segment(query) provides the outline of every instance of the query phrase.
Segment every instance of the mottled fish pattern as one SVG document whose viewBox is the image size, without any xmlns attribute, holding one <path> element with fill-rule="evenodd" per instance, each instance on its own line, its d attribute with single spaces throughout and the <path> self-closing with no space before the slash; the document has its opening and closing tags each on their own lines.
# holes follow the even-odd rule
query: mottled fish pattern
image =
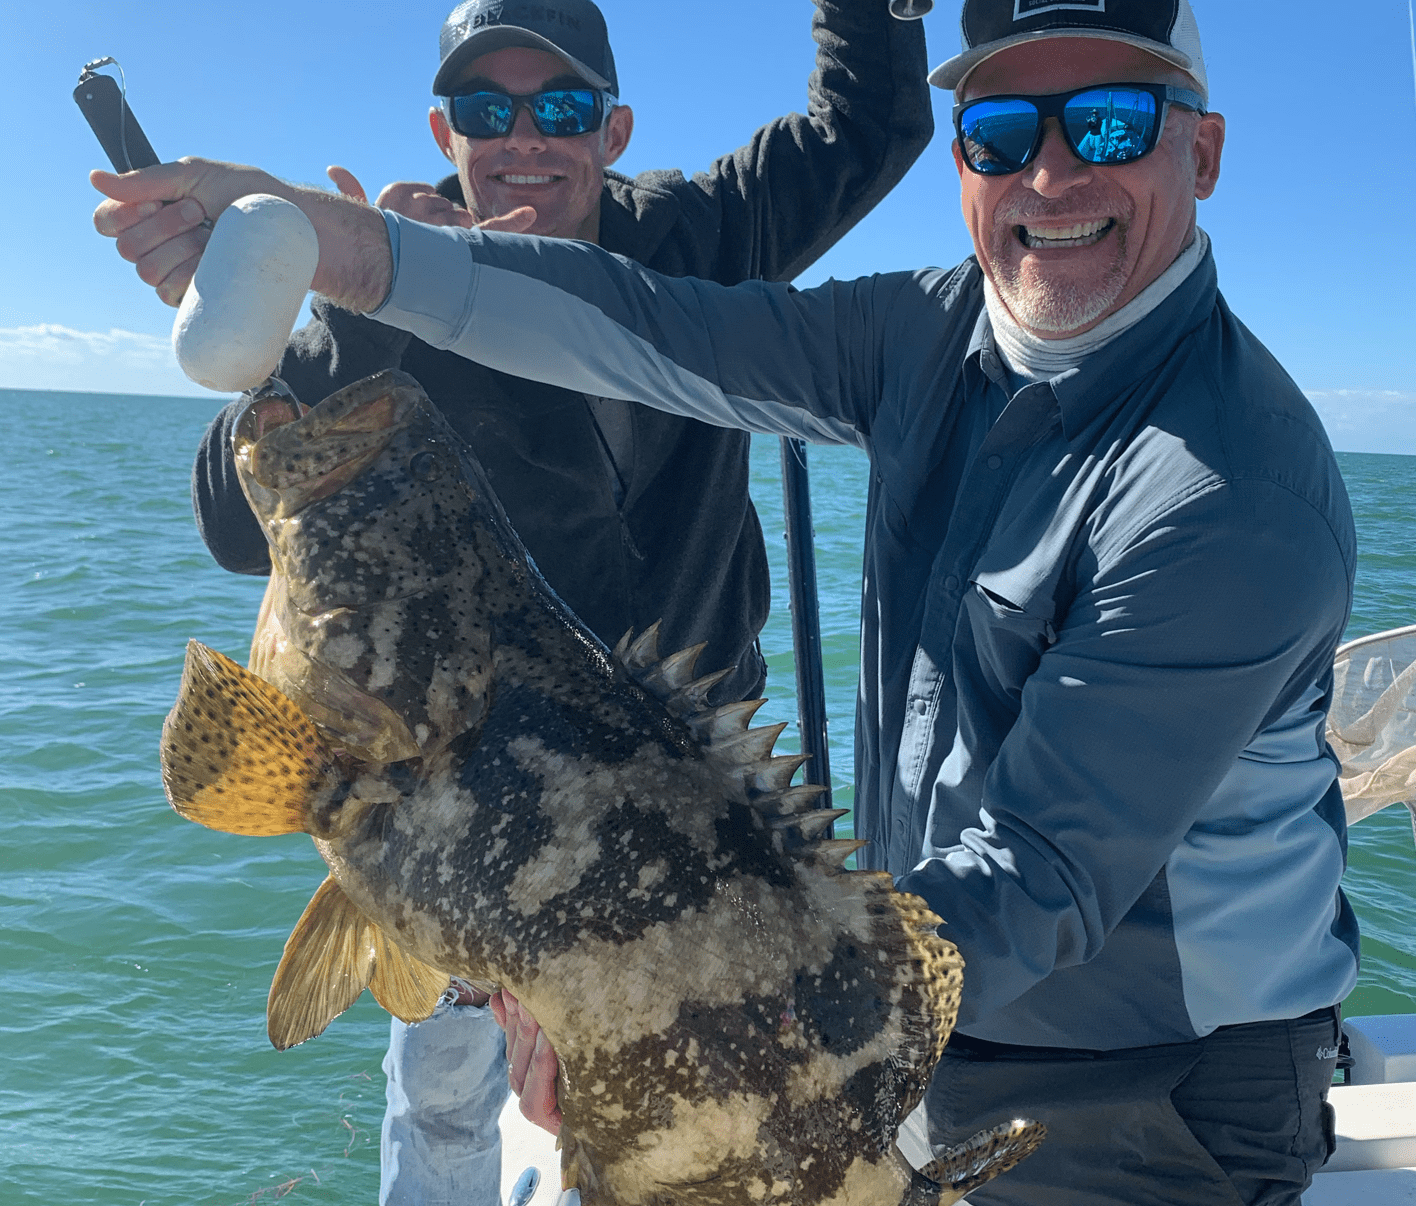
<svg viewBox="0 0 1416 1206">
<path fill-rule="evenodd" d="M 292 933 L 272 986 L 268 1013 L 272 1041 L 282 1049 L 318 1034 L 366 988 L 405 1021 L 428 1017 L 451 974 L 512 991 L 537 1019 L 560 1055 L 563 1174 L 588 1206 L 937 1206 L 998 1174 L 1037 1145 L 1039 1128 L 1016 1122 L 984 1134 L 917 1174 L 894 1146 L 900 1120 L 919 1102 L 954 1021 L 963 963 L 922 901 L 894 891 L 889 875 L 844 870 L 858 844 L 829 837 L 835 813 L 815 810 L 817 789 L 790 786 L 802 759 L 771 754 L 780 727 L 749 728 L 760 700 L 710 708 L 706 696 L 723 675 L 694 676 L 695 649 L 660 658 L 654 629 L 608 652 L 540 578 L 472 457 L 409 376 L 387 372 L 344 389 L 296 421 L 279 399 L 254 398 L 236 426 L 235 455 L 248 497 L 270 543 L 273 572 L 246 669 L 193 641 L 178 701 L 163 730 L 163 778 L 174 808 L 194 821 L 237 833 L 310 832 L 331 871 Z"/>
</svg>

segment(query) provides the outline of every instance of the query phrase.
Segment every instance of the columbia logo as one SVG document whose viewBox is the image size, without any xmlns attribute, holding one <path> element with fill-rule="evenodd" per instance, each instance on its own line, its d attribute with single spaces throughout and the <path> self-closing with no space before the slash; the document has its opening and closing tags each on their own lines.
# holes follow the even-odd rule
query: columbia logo
<svg viewBox="0 0 1416 1206">
<path fill-rule="evenodd" d="M 1316 1058 L 1320 1061 L 1339 1058 L 1339 1048 L 1335 1046 L 1318 1047 Z"/>
</svg>

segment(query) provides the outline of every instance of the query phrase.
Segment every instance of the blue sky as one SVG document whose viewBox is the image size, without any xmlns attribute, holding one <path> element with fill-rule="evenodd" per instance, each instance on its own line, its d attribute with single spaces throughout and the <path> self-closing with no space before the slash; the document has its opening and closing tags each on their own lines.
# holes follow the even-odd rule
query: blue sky
<svg viewBox="0 0 1416 1206">
<path fill-rule="evenodd" d="M 69 95 L 82 62 L 114 54 L 127 70 L 130 101 L 160 155 L 197 154 L 257 164 L 291 180 L 323 184 L 326 164 L 342 163 L 374 190 L 391 179 L 431 179 L 443 170 L 424 123 L 440 25 L 451 0 L 332 4 L 263 0 L 197 9 L 160 0 L 139 6 L 0 0 L 0 42 L 10 51 L 0 85 L 10 186 L 0 191 L 0 220 L 9 234 L 0 293 L 0 386 L 200 394 L 177 370 L 166 347 L 172 316 L 91 229 L 87 170 L 103 160 Z M 1340 5 L 1309 0 L 1193 0 L 1206 47 L 1214 106 L 1229 118 L 1229 142 L 1220 189 L 1200 214 L 1214 241 L 1227 300 L 1313 398 L 1339 449 L 1416 453 L 1416 104 L 1407 0 L 1352 0 Z M 622 168 L 679 167 L 691 173 L 737 145 L 762 121 L 803 105 L 812 56 L 809 0 L 605 0 L 625 100 L 635 105 L 639 126 Z M 938 93 L 936 141 L 893 195 L 801 281 L 956 261 L 969 254 L 948 147 L 949 100 Z M 959 2 L 942 0 L 925 22 L 935 63 L 955 52 Z"/>
</svg>

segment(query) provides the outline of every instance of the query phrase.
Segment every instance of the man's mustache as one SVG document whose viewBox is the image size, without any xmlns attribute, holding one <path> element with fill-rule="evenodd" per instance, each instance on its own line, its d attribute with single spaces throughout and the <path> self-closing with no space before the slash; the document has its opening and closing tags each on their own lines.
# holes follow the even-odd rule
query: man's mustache
<svg viewBox="0 0 1416 1206">
<path fill-rule="evenodd" d="M 1113 218 L 1123 224 L 1131 218 L 1132 206 L 1121 204 L 1116 196 L 1097 189 L 1069 192 L 1065 197 L 1053 199 L 1034 195 L 1005 197 L 995 210 L 993 220 L 995 227 L 1026 225 L 1034 221 L 1083 220 Z"/>
</svg>

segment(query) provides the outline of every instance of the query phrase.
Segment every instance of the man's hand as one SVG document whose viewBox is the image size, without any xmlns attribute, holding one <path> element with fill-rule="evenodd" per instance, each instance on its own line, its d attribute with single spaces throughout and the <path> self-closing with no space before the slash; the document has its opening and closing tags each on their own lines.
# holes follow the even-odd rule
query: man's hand
<svg viewBox="0 0 1416 1206">
<path fill-rule="evenodd" d="M 169 305 L 178 306 L 210 235 L 210 224 L 229 204 L 249 193 L 283 193 L 280 183 L 257 169 L 190 159 L 121 175 L 96 170 L 90 174 L 91 184 L 110 199 L 101 202 L 94 212 L 94 224 L 99 233 L 115 239 L 120 256 L 136 265 L 139 278 L 155 288 L 160 298 Z"/>
<path fill-rule="evenodd" d="M 454 226 L 512 233 L 524 233 L 530 230 L 538 217 L 534 208 L 527 206 L 479 222 L 469 211 L 437 192 L 435 186 L 424 182 L 399 181 L 385 186 L 376 199 L 376 207 L 427 224 L 437 226 Z M 330 166 L 326 173 L 342 194 L 364 203 L 367 195 L 361 183 L 351 172 L 341 166 Z"/>
<path fill-rule="evenodd" d="M 365 312 L 379 307 L 392 284 L 392 257 L 382 217 L 376 210 L 347 198 L 314 189 L 293 187 L 256 168 L 188 158 L 121 175 L 95 170 L 89 179 L 108 199 L 97 207 L 93 221 L 99 233 L 115 238 L 120 255 L 137 266 L 139 278 L 155 288 L 164 303 L 178 305 L 194 273 L 209 235 L 202 225 L 206 219 L 214 222 L 233 201 L 252 193 L 269 193 L 297 204 L 313 224 L 319 238 L 320 258 L 312 287 L 347 309 Z"/>
<path fill-rule="evenodd" d="M 456 226 L 470 229 L 477 224 L 470 212 L 438 193 L 433 185 L 421 182 L 400 181 L 387 185 L 379 194 L 375 203 L 377 208 L 394 212 L 417 221 L 436 226 Z M 368 199 L 365 190 L 356 177 L 346 169 L 338 166 L 330 166 L 326 173 L 342 194 L 362 202 Z"/>
<path fill-rule="evenodd" d="M 563 1117 L 557 1103 L 558 1059 L 548 1040 L 535 1021 L 511 993 L 503 989 L 491 997 L 490 1005 L 496 1019 L 506 1032 L 510 1086 L 520 1099 L 520 1109 L 525 1118 L 553 1134 L 559 1133 Z"/>
</svg>

